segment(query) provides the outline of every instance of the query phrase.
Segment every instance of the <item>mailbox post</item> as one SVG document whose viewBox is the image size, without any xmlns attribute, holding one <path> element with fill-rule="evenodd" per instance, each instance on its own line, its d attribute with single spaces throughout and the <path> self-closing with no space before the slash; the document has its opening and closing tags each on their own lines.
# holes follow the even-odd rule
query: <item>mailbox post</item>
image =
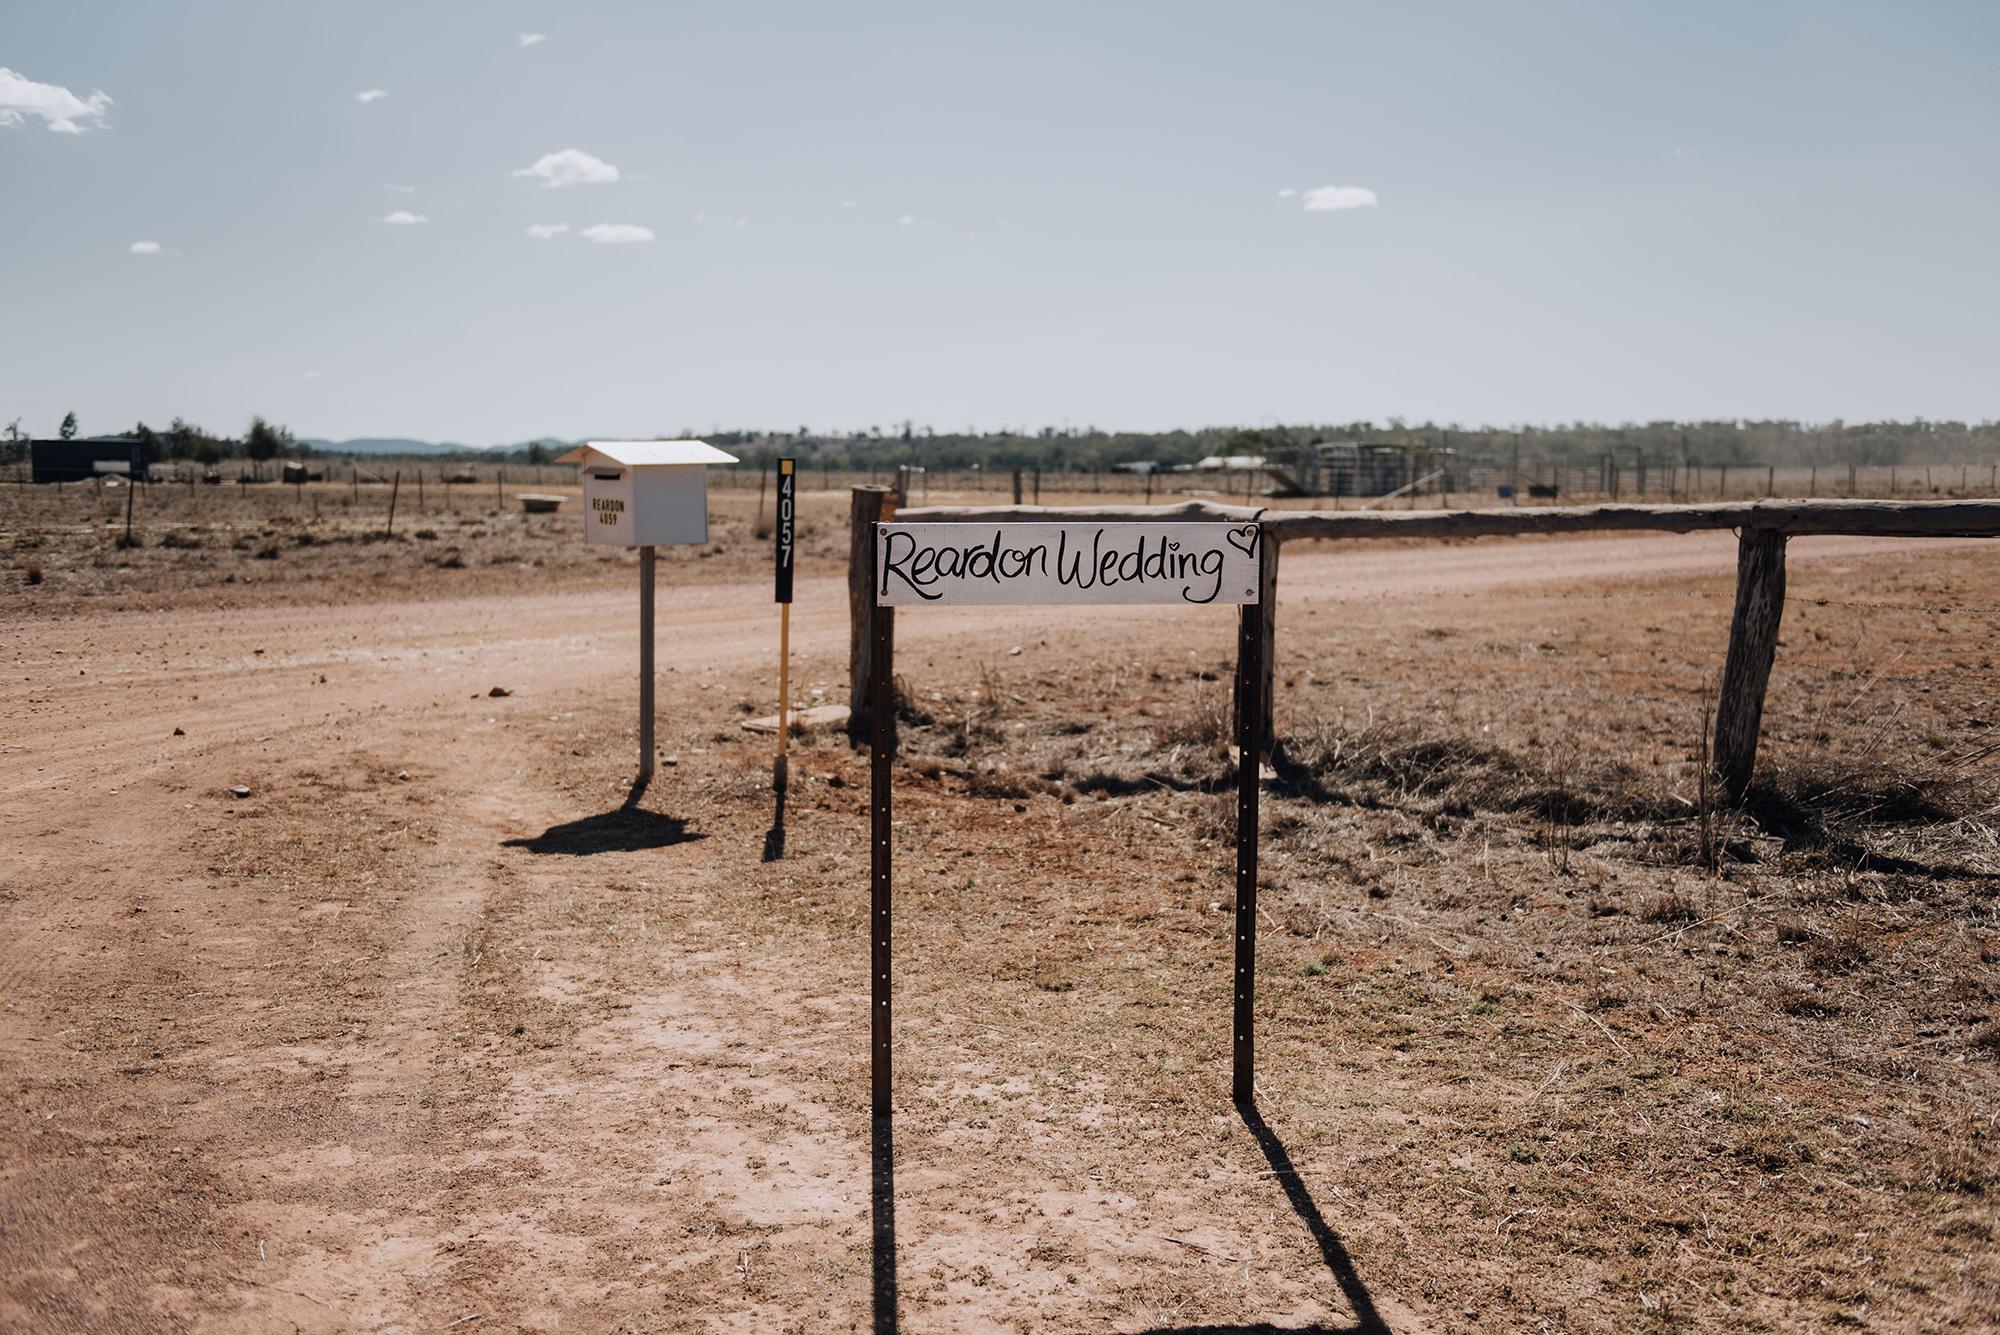
<svg viewBox="0 0 2000 1335">
<path fill-rule="evenodd" d="M 737 462 L 737 458 L 695 439 L 675 441 L 589 442 L 557 458 L 556 463 L 578 463 L 583 487 L 585 542 L 640 550 L 640 673 L 639 778 L 649 780 L 655 771 L 654 709 L 654 630 L 655 548 L 660 545 L 708 542 L 707 464 Z"/>
</svg>

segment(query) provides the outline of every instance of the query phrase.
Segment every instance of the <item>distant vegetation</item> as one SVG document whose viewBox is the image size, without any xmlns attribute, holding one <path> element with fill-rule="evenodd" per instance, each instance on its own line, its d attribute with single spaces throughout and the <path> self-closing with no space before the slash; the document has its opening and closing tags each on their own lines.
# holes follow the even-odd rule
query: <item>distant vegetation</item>
<svg viewBox="0 0 2000 1335">
<path fill-rule="evenodd" d="M 893 432 L 827 436 L 809 433 L 711 432 L 700 437 L 759 466 L 785 453 L 832 468 L 889 468 L 907 464 L 944 470 L 1023 466 L 1052 471 L 1091 471 L 1149 461 L 1165 466 L 1189 464 L 1214 455 L 1263 455 L 1279 461 L 1310 444 L 1339 441 L 1449 449 L 1470 463 L 1509 464 L 1517 455 L 1523 463 L 1564 463 L 1604 457 L 1700 465 L 1869 465 L 1990 462 L 2000 457 L 2000 423 L 1917 422 L 1904 423 L 1662 422 L 1614 427 L 1595 424 L 1499 429 L 1363 422 L 1254 428 L 1218 427 L 1157 433 L 1070 431 L 1049 427 L 1034 433 L 937 434 L 905 424 Z"/>
<path fill-rule="evenodd" d="M 737 454 L 752 468 L 789 454 L 810 467 L 843 470 L 916 466 L 940 470 L 1037 468 L 1046 472 L 1095 471 L 1148 461 L 1170 468 L 1217 455 L 1260 455 L 1282 461 L 1309 444 L 1340 441 L 1449 449 L 1469 464 L 1568 463 L 1604 458 L 1705 466 L 1799 466 L 1990 463 L 2000 459 L 2000 423 L 1902 422 L 1808 424 L 1791 421 L 1656 422 L 1615 426 L 1582 423 L 1514 429 L 1407 424 L 1395 421 L 1245 427 L 1225 426 L 1163 432 L 1126 432 L 1050 427 L 977 433 L 941 433 L 909 423 L 848 433 L 680 430 L 658 433 L 662 438 L 700 438 Z M 111 437 L 144 441 L 156 462 L 184 460 L 209 465 L 234 457 L 263 463 L 278 458 L 368 456 L 542 464 L 568 447 L 548 439 L 495 449 L 455 449 L 414 442 L 356 442 L 352 451 L 337 443 L 297 441 L 288 430 L 255 416 L 241 439 L 216 435 L 176 417 L 164 431 L 140 423 Z M 27 435 L 15 423 L 0 440 L 0 462 L 22 456 Z M 74 413 L 64 427 L 75 431 Z"/>
<path fill-rule="evenodd" d="M 253 416 L 242 439 L 217 436 L 176 416 L 166 430 L 156 430 L 142 421 L 129 430 L 88 437 L 92 439 L 138 441 L 146 445 L 148 463 L 183 461 L 212 465 L 231 458 L 246 458 L 259 465 L 280 458 L 297 458 L 313 454 L 311 448 L 298 442 L 286 428 L 268 423 L 262 416 Z M 17 418 L 0 438 L 0 462 L 16 462 L 25 456 L 29 435 L 21 430 Z M 73 411 L 65 416 L 58 431 L 61 439 L 74 439 L 78 433 L 78 419 Z"/>
</svg>

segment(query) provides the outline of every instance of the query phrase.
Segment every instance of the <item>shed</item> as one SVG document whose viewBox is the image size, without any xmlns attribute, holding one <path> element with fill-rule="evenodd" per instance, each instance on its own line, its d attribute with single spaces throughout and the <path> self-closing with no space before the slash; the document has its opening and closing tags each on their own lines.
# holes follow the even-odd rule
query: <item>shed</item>
<svg viewBox="0 0 2000 1335">
<path fill-rule="evenodd" d="M 81 481 L 110 476 L 142 481 L 147 479 L 148 462 L 144 442 L 130 439 L 59 439 L 30 441 L 32 480 L 36 483 Z"/>
<path fill-rule="evenodd" d="M 556 463 L 578 463 L 583 483 L 586 542 L 627 547 L 704 543 L 708 541 L 707 464 L 736 463 L 737 458 L 698 440 L 589 442 L 557 458 Z"/>
</svg>

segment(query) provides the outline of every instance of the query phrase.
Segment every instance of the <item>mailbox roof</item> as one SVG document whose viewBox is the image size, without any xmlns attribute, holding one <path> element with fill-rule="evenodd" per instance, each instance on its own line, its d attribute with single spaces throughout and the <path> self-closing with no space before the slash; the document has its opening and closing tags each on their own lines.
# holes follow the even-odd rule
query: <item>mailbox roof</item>
<svg viewBox="0 0 2000 1335">
<path fill-rule="evenodd" d="M 555 459 L 557 463 L 588 463 L 594 455 L 625 466 L 736 463 L 738 458 L 698 440 L 677 440 L 673 441 L 591 441 Z"/>
</svg>

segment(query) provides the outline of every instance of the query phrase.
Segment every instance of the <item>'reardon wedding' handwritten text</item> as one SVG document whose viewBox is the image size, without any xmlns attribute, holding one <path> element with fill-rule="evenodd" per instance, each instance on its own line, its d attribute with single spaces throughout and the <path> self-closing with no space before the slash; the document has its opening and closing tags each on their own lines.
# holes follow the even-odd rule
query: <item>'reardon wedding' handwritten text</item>
<svg viewBox="0 0 2000 1335">
<path fill-rule="evenodd" d="M 1146 603 L 1208 604 L 1257 602 L 1262 532 L 1256 524 L 1178 523 L 1018 523 L 976 524 L 919 522 L 880 524 L 877 541 L 876 598 L 878 605 L 955 604 Z"/>
</svg>

